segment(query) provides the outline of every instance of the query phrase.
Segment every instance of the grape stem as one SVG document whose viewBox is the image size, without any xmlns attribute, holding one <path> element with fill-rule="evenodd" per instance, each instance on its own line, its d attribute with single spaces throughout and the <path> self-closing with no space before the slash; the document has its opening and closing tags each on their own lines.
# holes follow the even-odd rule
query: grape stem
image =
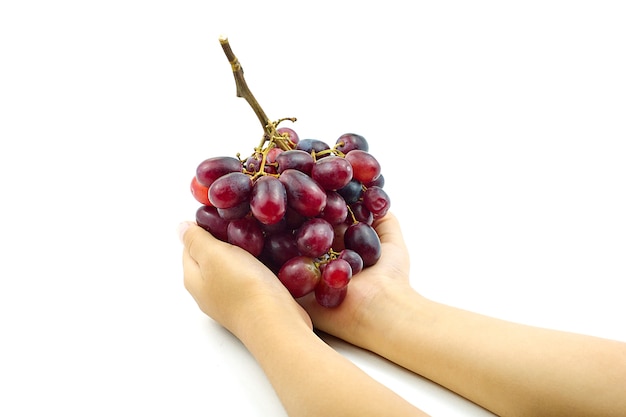
<svg viewBox="0 0 626 417">
<path fill-rule="evenodd" d="M 243 69 L 238 59 L 232 50 L 229 41 L 227 37 L 221 36 L 219 40 L 223 50 L 231 66 L 236 84 L 236 95 L 246 100 L 252 108 L 264 129 L 265 134 L 259 148 L 260 150 L 267 141 L 274 141 L 281 149 L 286 150 L 292 149 L 285 135 L 277 133 L 276 128 L 279 123 L 285 120 L 295 121 L 295 118 L 284 118 L 274 122 L 270 120 L 252 93 L 246 82 Z"/>
</svg>

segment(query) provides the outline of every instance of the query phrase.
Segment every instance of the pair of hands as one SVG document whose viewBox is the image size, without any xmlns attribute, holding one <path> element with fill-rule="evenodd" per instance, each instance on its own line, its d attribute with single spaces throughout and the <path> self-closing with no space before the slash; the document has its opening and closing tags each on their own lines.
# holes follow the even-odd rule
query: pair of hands
<svg viewBox="0 0 626 417">
<path fill-rule="evenodd" d="M 340 306 L 330 309 L 320 306 L 311 294 L 295 300 L 273 273 L 258 260 L 243 249 L 218 240 L 203 229 L 192 223 L 182 223 L 180 231 L 184 245 L 183 258 L 184 284 L 203 312 L 218 322 L 241 339 L 245 332 L 252 331 L 264 320 L 304 320 L 308 325 L 357 345 L 363 337 L 363 324 L 380 308 L 384 308 L 384 297 L 379 296 L 386 291 L 395 290 L 404 291 L 409 288 L 409 256 L 397 218 L 389 212 L 384 218 L 376 220 L 373 226 L 379 235 L 382 246 L 382 256 L 376 264 L 363 270 L 353 278 L 348 287 L 348 295 Z"/>
</svg>

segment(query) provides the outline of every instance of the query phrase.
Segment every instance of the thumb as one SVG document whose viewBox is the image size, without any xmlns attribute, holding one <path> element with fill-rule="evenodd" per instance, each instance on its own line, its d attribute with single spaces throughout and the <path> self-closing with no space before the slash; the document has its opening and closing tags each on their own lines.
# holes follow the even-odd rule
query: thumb
<svg viewBox="0 0 626 417">
<path fill-rule="evenodd" d="M 211 249 L 211 245 L 218 241 L 209 232 L 199 226 L 195 223 L 188 221 L 186 221 L 179 224 L 178 229 L 179 238 L 184 245 L 186 252 L 190 255 L 192 259 L 198 263 L 202 263 L 208 261 L 209 256 Z"/>
</svg>

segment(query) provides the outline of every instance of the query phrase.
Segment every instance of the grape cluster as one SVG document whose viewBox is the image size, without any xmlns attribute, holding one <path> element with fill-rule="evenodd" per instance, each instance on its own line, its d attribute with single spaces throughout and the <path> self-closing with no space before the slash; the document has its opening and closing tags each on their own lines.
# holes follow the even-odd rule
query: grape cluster
<svg viewBox="0 0 626 417">
<path fill-rule="evenodd" d="M 191 193 L 201 205 L 196 212 L 196 222 L 215 237 L 244 249 L 259 259 L 276 274 L 278 278 L 295 298 L 314 292 L 318 304 L 327 307 L 339 306 L 345 298 L 350 279 L 363 269 L 376 263 L 382 254 L 380 240 L 372 224 L 374 220 L 385 215 L 390 207 L 390 198 L 383 189 L 384 183 L 380 164 L 369 151 L 368 143 L 363 136 L 352 133 L 342 134 L 332 147 L 319 139 L 301 139 L 292 128 L 276 128 L 273 135 L 267 135 L 250 156 L 244 159 L 225 156 L 208 158 L 199 164 L 191 182 Z"/>
</svg>

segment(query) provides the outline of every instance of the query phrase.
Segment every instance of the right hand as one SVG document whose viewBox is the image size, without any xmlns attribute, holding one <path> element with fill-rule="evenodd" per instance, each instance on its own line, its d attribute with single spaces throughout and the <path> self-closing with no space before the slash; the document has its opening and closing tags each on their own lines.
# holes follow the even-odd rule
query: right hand
<svg viewBox="0 0 626 417">
<path fill-rule="evenodd" d="M 359 346 L 367 344 L 367 325 L 376 317 L 378 309 L 385 309 L 394 308 L 388 303 L 389 298 L 384 296 L 390 292 L 400 292 L 415 291 L 410 287 L 409 278 L 409 256 L 397 218 L 392 213 L 387 213 L 384 217 L 375 221 L 373 225 L 380 238 L 382 247 L 382 254 L 377 263 L 364 269 L 352 278 L 349 284 L 346 299 L 336 308 L 327 308 L 319 305 L 312 293 L 297 300 L 308 313 L 312 320 L 314 327 L 327 333 Z"/>
</svg>

